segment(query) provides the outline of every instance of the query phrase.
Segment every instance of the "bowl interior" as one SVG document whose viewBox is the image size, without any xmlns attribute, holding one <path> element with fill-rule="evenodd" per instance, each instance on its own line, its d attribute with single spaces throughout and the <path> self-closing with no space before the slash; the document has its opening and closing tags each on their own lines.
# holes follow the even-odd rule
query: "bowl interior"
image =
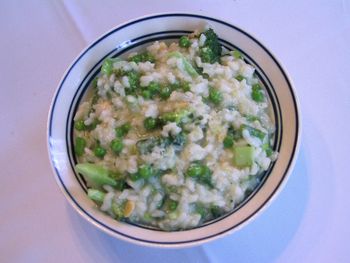
<svg viewBox="0 0 350 263">
<path fill-rule="evenodd" d="M 165 14 L 138 19 L 122 25 L 114 29 L 100 38 L 79 55 L 65 74 L 56 92 L 49 115 L 48 132 L 49 153 L 58 183 L 69 201 L 83 217 L 96 226 L 110 234 L 129 241 L 150 245 L 173 246 L 184 246 L 204 242 L 236 229 L 251 220 L 276 194 L 284 183 L 293 164 L 298 146 L 299 131 L 298 108 L 294 92 L 290 82 L 283 69 L 270 52 L 253 37 L 236 27 L 224 22 L 211 18 L 196 15 L 182 14 Z M 202 27 L 208 24 L 215 30 L 219 36 L 222 44 L 228 49 L 238 49 L 243 53 L 247 62 L 255 67 L 257 75 L 266 87 L 272 107 L 272 116 L 276 126 L 274 149 L 279 152 L 278 160 L 270 166 L 269 170 L 265 172 L 259 185 L 234 211 L 194 229 L 183 231 L 167 232 L 118 222 L 98 210 L 96 206 L 86 195 L 86 185 L 82 178 L 74 172 L 73 168 L 76 162 L 72 149 L 73 117 L 79 103 L 87 92 L 90 83 L 98 73 L 103 60 L 107 57 L 124 56 L 130 52 L 141 49 L 155 41 L 160 40 L 169 42 Z"/>
</svg>

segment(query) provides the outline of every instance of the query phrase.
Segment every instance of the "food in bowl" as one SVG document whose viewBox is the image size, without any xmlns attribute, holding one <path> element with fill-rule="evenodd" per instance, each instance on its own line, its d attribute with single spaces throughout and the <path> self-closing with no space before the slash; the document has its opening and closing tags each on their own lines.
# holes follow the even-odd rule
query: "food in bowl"
<svg viewBox="0 0 350 263">
<path fill-rule="evenodd" d="M 201 32 L 196 31 L 189 35 L 183 36 L 176 42 L 170 43 L 157 41 L 138 53 L 130 53 L 126 59 L 119 58 L 107 58 L 102 65 L 100 73 L 92 83 L 89 93 L 79 106 L 74 118 L 74 149 L 77 159 L 76 171 L 83 175 L 88 187 L 88 196 L 97 204 L 99 208 L 117 220 L 169 231 L 195 228 L 209 221 L 228 213 L 238 206 L 259 184 L 266 170 L 277 157 L 277 153 L 272 150 L 275 128 L 274 120 L 270 115 L 270 102 L 262 83 L 254 73 L 254 67 L 248 64 L 238 50 L 229 51 L 222 47 L 215 32 L 210 28 Z"/>
</svg>

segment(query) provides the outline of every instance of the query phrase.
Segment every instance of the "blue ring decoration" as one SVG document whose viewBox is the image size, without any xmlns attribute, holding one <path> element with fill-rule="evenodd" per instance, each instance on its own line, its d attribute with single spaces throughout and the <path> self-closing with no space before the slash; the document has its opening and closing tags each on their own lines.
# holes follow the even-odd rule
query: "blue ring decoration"
<svg viewBox="0 0 350 263">
<path fill-rule="evenodd" d="M 52 119 L 56 103 L 63 84 L 71 71 L 79 60 L 92 48 L 102 40 L 115 32 L 120 30 L 133 24 L 152 19 L 164 17 L 191 17 L 203 19 L 219 23 L 236 30 L 252 40 L 262 48 L 270 57 L 278 67 L 289 87 L 295 108 L 297 110 L 297 102 L 290 82 L 282 68 L 275 58 L 260 42 L 250 35 L 242 30 L 226 22 L 216 19 L 204 16 L 188 14 L 175 13 L 173 14 L 168 14 L 158 15 L 142 18 L 123 25 L 111 31 L 97 40 L 86 49 L 76 60 L 69 69 L 60 84 L 53 101 L 49 118 L 49 127 L 48 136 L 49 142 L 48 142 L 50 151 L 52 147 L 50 140 L 52 132 Z M 58 178 L 66 192 L 77 207 L 89 217 L 106 229 L 124 237 L 144 243 L 155 244 L 166 244 L 170 245 L 192 243 L 212 238 L 226 233 L 239 226 L 254 216 L 271 198 L 275 193 L 283 181 L 291 165 L 293 159 L 292 157 L 289 161 L 284 174 L 275 189 L 260 207 L 256 209 L 257 210 L 244 220 L 233 226 L 218 233 L 201 238 L 192 240 L 175 242 L 159 242 L 141 239 L 137 238 L 121 233 L 99 221 L 81 207 L 69 192 L 64 184 L 57 168 L 53 162 L 53 166 Z M 294 156 L 296 149 L 299 130 L 299 119 L 296 110 L 295 113 L 296 122 L 294 144 L 292 151 L 292 156 Z M 51 150 L 50 154 L 52 161 L 54 158 Z"/>
</svg>

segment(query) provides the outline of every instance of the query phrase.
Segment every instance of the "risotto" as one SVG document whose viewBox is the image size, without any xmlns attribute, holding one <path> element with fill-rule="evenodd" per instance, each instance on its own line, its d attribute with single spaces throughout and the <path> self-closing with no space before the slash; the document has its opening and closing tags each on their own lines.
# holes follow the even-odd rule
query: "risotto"
<svg viewBox="0 0 350 263">
<path fill-rule="evenodd" d="M 117 220 L 170 231 L 193 228 L 227 213 L 239 205 L 257 186 L 261 180 L 263 173 L 277 157 L 271 146 L 276 125 L 269 115 L 271 111 L 268 98 L 262 84 L 254 73 L 254 67 L 246 63 L 241 53 L 236 50 L 230 51 L 223 48 L 219 42 L 216 33 L 210 28 L 202 32 L 196 31 L 187 36 L 182 36 L 177 42 L 169 43 L 157 41 L 139 53 L 130 53 L 127 58 L 107 58 L 102 65 L 100 73 L 92 83 L 89 93 L 79 106 L 74 118 L 74 149 L 78 162 L 75 168 L 84 178 L 88 187 L 88 195 L 100 209 Z"/>
</svg>

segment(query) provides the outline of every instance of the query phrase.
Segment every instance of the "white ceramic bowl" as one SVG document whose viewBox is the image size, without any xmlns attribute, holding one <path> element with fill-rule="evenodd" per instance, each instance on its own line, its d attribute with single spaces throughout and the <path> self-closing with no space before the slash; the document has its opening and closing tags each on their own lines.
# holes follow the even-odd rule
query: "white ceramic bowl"
<svg viewBox="0 0 350 263">
<path fill-rule="evenodd" d="M 297 99 L 290 80 L 282 66 L 266 47 L 248 33 L 228 23 L 213 18 L 190 14 L 162 14 L 140 18 L 118 26 L 98 39 L 79 55 L 65 73 L 58 87 L 52 103 L 48 121 L 48 149 L 51 162 L 57 182 L 70 204 L 78 211 L 81 216 L 98 228 L 113 236 L 128 241 L 144 245 L 167 247 L 182 247 L 200 244 L 232 232 L 236 230 L 249 222 L 271 202 L 285 183 L 294 164 L 298 149 L 300 132 L 300 120 Z M 102 62 L 106 57 L 119 56 L 126 52 L 139 49 L 157 40 L 171 40 L 196 29 L 203 28 L 206 24 L 210 25 L 219 36 L 224 46 L 230 49 L 235 48 L 241 50 L 248 62 L 257 68 L 257 73 L 265 84 L 268 93 L 273 106 L 273 113 L 277 128 L 274 148 L 280 153 L 277 161 L 271 165 L 259 187 L 238 207 L 230 213 L 218 219 L 191 230 L 170 232 L 158 231 L 119 222 L 99 211 L 94 203 L 87 197 L 86 187 L 80 177 L 74 171 L 75 158 L 72 153 L 72 118 L 79 102 L 86 91 L 88 85 L 99 71 Z"/>
</svg>

